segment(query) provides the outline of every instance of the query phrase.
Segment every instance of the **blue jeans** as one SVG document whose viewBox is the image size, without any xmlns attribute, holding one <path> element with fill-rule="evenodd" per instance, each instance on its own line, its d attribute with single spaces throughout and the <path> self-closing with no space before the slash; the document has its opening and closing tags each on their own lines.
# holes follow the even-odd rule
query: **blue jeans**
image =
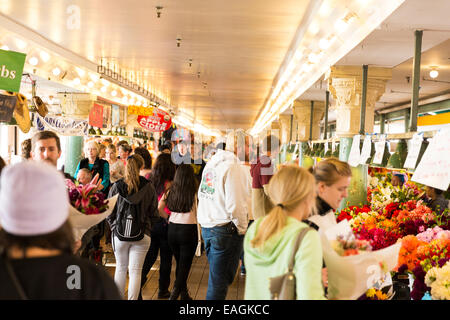
<svg viewBox="0 0 450 320">
<path fill-rule="evenodd" d="M 202 228 L 202 236 L 204 240 L 206 253 L 209 264 L 209 276 L 206 300 L 225 300 L 228 290 L 228 286 L 232 284 L 239 264 L 239 259 L 243 249 L 243 243 L 244 235 L 239 235 L 233 223 L 231 228 L 229 224 L 224 226 L 219 226 L 211 228 Z"/>
</svg>

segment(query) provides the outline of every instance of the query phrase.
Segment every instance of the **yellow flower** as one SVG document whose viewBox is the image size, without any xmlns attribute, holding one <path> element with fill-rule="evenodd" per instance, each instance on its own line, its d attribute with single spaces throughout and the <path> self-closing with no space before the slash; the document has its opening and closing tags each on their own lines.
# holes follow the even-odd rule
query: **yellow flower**
<svg viewBox="0 0 450 320">
<path fill-rule="evenodd" d="M 385 300 L 387 299 L 387 295 L 383 293 L 381 292 L 383 291 L 378 291 L 377 290 L 376 295 L 379 301 L 380 300 Z"/>
<path fill-rule="evenodd" d="M 367 290 L 366 295 L 366 296 L 370 298 L 374 297 L 376 293 L 376 289 L 375 288 L 371 288 Z"/>
</svg>

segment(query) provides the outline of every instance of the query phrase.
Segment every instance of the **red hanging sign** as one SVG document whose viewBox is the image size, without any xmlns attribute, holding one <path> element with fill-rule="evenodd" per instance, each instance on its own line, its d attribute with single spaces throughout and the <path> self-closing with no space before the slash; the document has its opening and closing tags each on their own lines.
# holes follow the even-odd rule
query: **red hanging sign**
<svg viewBox="0 0 450 320">
<path fill-rule="evenodd" d="M 102 128 L 103 126 L 103 106 L 96 104 L 95 103 L 91 110 L 89 116 L 89 125 L 93 126 L 94 127 Z"/>
<path fill-rule="evenodd" d="M 154 132 L 160 132 L 165 131 L 170 128 L 170 126 L 172 123 L 171 118 L 169 114 L 163 111 L 158 109 L 154 109 L 152 116 L 141 116 L 143 115 L 138 116 L 137 121 L 141 127 L 149 131 Z"/>
</svg>

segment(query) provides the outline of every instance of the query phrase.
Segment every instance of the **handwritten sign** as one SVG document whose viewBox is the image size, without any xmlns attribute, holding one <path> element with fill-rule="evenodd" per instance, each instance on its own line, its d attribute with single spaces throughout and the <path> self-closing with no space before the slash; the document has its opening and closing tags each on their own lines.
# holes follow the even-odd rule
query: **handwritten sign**
<svg viewBox="0 0 450 320">
<path fill-rule="evenodd" d="M 371 137 L 370 135 L 366 135 L 364 141 L 361 153 L 359 164 L 365 164 L 370 156 L 371 154 Z"/>
<path fill-rule="evenodd" d="M 360 159 L 360 140 L 361 136 L 359 135 L 354 135 L 352 145 L 349 157 L 348 162 L 349 165 L 355 167 L 359 165 Z"/>
<path fill-rule="evenodd" d="M 408 153 L 404 166 L 404 168 L 415 168 L 416 164 L 422 144 L 423 140 L 423 133 L 416 133 L 411 140 L 409 150 L 408 148 Z"/>
<path fill-rule="evenodd" d="M 1 95 L 0 93 L 0 122 L 10 122 L 16 105 L 17 97 L 15 96 Z"/>
<path fill-rule="evenodd" d="M 91 110 L 89 116 L 89 125 L 100 128 L 103 127 L 103 106 L 96 104 L 95 103 Z"/>
<path fill-rule="evenodd" d="M 413 175 L 411 180 L 422 184 L 442 190 L 447 190 L 449 186 L 450 182 L 450 128 L 446 128 L 438 131 L 438 132 L 432 139 Z"/>
<path fill-rule="evenodd" d="M 375 143 L 375 152 L 373 164 L 381 164 L 383 159 L 385 149 L 386 139 L 385 135 L 381 135 L 379 141 Z"/>
</svg>

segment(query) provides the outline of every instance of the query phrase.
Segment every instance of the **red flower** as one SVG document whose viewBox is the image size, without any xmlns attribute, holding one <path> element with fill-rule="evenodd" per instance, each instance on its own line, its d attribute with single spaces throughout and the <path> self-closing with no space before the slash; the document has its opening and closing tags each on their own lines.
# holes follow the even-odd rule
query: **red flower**
<svg viewBox="0 0 450 320">
<path fill-rule="evenodd" d="M 388 218 L 391 218 L 394 212 L 399 210 L 399 203 L 393 202 L 394 203 L 389 203 L 384 209 L 383 211 L 385 216 Z M 398 215 L 398 212 L 397 213 Z"/>
<path fill-rule="evenodd" d="M 339 222 L 345 219 L 350 220 L 353 218 L 349 213 L 344 210 L 342 210 L 337 218 L 337 222 Z"/>
</svg>

